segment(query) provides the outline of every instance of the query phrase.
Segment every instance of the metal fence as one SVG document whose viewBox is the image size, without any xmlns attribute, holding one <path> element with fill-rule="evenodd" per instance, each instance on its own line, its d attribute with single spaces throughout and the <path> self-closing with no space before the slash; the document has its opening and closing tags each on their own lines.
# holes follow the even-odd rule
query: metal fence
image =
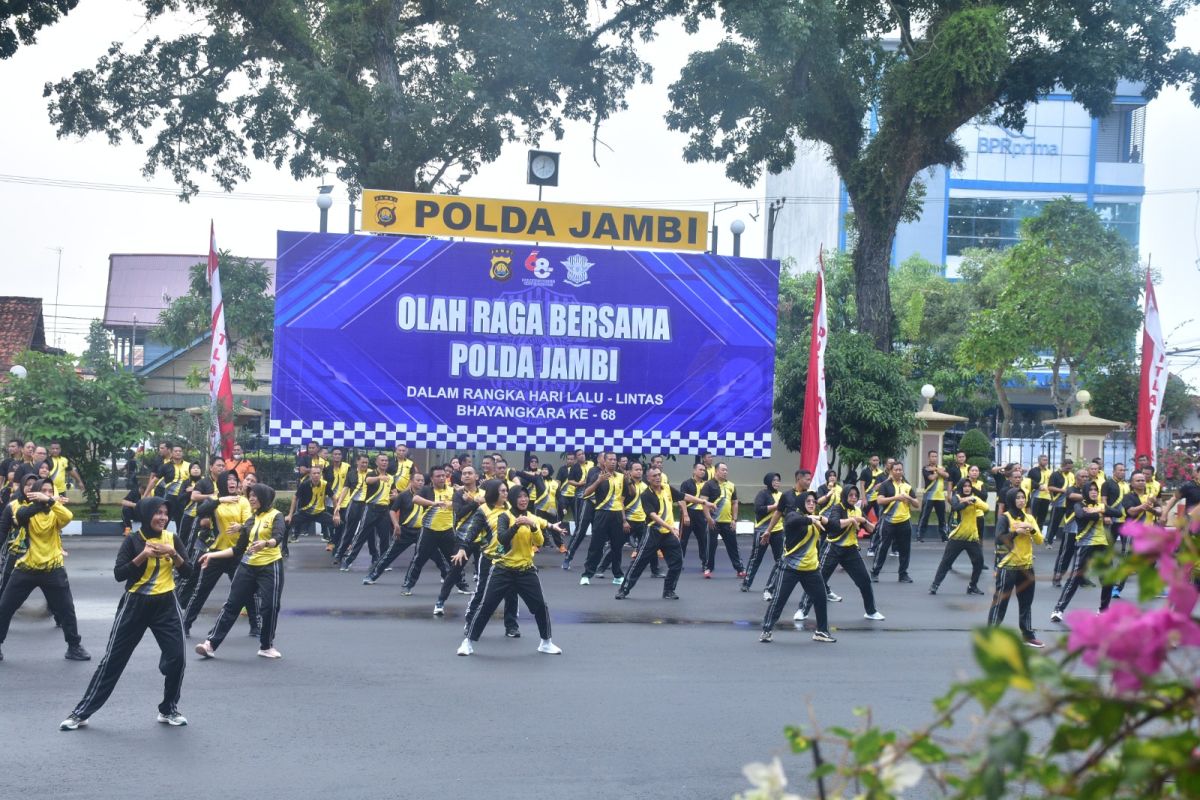
<svg viewBox="0 0 1200 800">
<path fill-rule="evenodd" d="M 977 428 L 985 433 L 993 443 L 993 461 L 1000 464 L 1019 463 L 1027 467 L 1037 463 L 1038 456 L 1044 454 L 1048 456 L 1050 464 L 1057 467 L 1063 458 L 1064 438 L 1061 432 L 1040 422 L 1016 422 L 1011 425 L 1009 437 L 1001 436 L 1001 427 L 992 417 L 986 417 L 965 424 L 948 433 L 946 440 L 946 449 L 949 453 L 956 449 L 961 435 L 968 430 Z M 1120 430 L 1106 436 L 1102 450 L 1103 468 L 1110 475 L 1115 463 L 1133 464 L 1137 455 L 1135 442 L 1130 430 Z M 1171 435 L 1165 431 L 1160 431 L 1156 443 L 1156 450 L 1173 447 Z M 1079 454 L 1067 453 L 1075 458 Z"/>
</svg>

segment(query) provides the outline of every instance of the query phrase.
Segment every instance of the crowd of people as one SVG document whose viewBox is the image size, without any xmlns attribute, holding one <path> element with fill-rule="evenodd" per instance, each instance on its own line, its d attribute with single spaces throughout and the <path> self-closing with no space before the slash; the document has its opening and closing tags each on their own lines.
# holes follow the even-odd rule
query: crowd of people
<svg viewBox="0 0 1200 800">
<path fill-rule="evenodd" d="M 788 489 L 779 473 L 767 473 L 753 500 L 751 550 L 744 562 L 736 536 L 742 505 L 726 464 L 703 452 L 678 485 L 667 476 L 662 455 L 644 462 L 611 452 L 571 452 L 557 469 L 531 455 L 513 467 L 498 453 L 482 456 L 478 468 L 469 454 L 419 471 L 402 443 L 390 454 L 352 456 L 314 441 L 297 458 L 298 485 L 285 512 L 239 451 L 230 461 L 214 457 L 206 466 L 185 461 L 183 448 L 164 445 L 144 490 L 133 484 L 123 502 L 127 530 L 116 557 L 113 576 L 124 585 L 106 650 L 81 700 L 61 728 L 80 728 L 106 701 L 147 629 L 160 647 L 164 692 L 157 719 L 167 725 L 187 724 L 177 707 L 191 629 L 223 576 L 229 579 L 228 594 L 212 627 L 194 649 L 202 658 L 213 658 L 240 617 L 245 616 L 262 658 L 281 658 L 275 643 L 289 541 L 320 535 L 333 568 L 349 573 L 366 546 L 370 558 L 362 584 L 376 585 L 406 550 L 413 551 L 400 584 L 400 595 L 410 596 L 431 560 L 441 579 L 432 615 L 443 618 L 452 592 L 469 595 L 459 656 L 470 656 L 501 603 L 506 637 L 519 638 L 518 603 L 523 603 L 537 622 L 540 654 L 560 654 L 534 556 L 547 547 L 557 552 L 563 570 L 571 570 L 586 540 L 579 585 L 588 586 L 612 573 L 616 601 L 629 597 L 646 572 L 662 581 L 661 598 L 675 601 L 688 547 L 694 540 L 702 578 L 713 577 L 718 543 L 722 543 L 741 592 L 750 592 L 768 551 L 774 561 L 765 585 L 760 641 L 766 644 L 798 587 L 797 625 L 815 614 L 813 641 L 833 644 L 828 605 L 843 600 L 830 587 L 840 566 L 860 593 L 866 620 L 882 621 L 874 590 L 892 556 L 899 583 L 910 583 L 911 543 L 924 541 L 929 526 L 946 546 L 928 590 L 935 595 L 964 551 L 971 565 L 965 593 L 981 596 L 989 509 L 994 507 L 990 625 L 1000 625 L 1015 595 L 1020 632 L 1029 646 L 1042 647 L 1032 622 L 1037 546 L 1051 547 L 1053 587 L 1061 590 L 1050 621 L 1057 623 L 1080 589 L 1091 586 L 1089 564 L 1126 547 L 1121 527 L 1131 521 L 1166 523 L 1170 515 L 1200 513 L 1200 485 L 1192 478 L 1167 498 L 1146 456 L 1105 474 L 1098 459 L 1078 467 L 1069 457 L 1053 468 L 1044 454 L 1032 465 L 997 465 L 986 475 L 960 452 L 948 462 L 931 450 L 914 487 L 902 462 L 876 457 L 844 483 L 831 469 L 817 485 L 809 471 L 797 470 Z M 0 556 L 0 647 L 16 610 L 39 587 L 67 643 L 67 659 L 90 660 L 79 638 L 60 534 L 72 517 L 65 494 L 68 476 L 82 483 L 59 447 L 13 440 L 0 467 Z M 1120 584 L 1100 586 L 1100 611 L 1125 588 Z"/>
</svg>

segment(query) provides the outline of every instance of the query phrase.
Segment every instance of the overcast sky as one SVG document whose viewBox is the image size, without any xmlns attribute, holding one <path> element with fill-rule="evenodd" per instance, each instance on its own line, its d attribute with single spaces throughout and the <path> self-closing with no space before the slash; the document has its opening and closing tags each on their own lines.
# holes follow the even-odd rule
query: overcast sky
<svg viewBox="0 0 1200 800">
<path fill-rule="evenodd" d="M 298 182 L 261 164 L 254 166 L 254 177 L 231 196 L 203 196 L 182 204 L 167 176 L 142 177 L 143 148 L 128 142 L 115 148 L 99 137 L 59 141 L 48 121 L 42 85 L 93 65 L 111 41 L 140 41 L 150 33 L 135 2 L 107 0 L 82 4 L 60 23 L 40 33 L 37 44 L 0 63 L 0 107 L 6 111 L 0 150 L 0 238 L 4 245 L 1 293 L 43 297 L 47 316 L 47 336 L 69 350 L 80 350 L 89 319 L 103 315 L 109 253 L 205 253 L 209 218 L 215 219 L 219 247 L 247 256 L 273 257 L 276 230 L 311 230 L 317 227 L 316 179 Z M 606 123 L 600 131 L 599 165 L 593 162 L 590 125 L 570 126 L 563 142 L 543 141 L 543 148 L 562 151 L 560 187 L 546 190 L 545 200 L 711 209 L 715 201 L 762 200 L 763 187 L 744 188 L 726 179 L 721 165 L 683 163 L 684 136 L 666 131 L 667 90 L 691 50 L 711 46 L 717 32 L 712 26 L 697 39 L 667 27 L 652 49 L 657 80 L 630 93 L 630 109 Z M 1164 277 L 1158 291 L 1168 348 L 1200 343 L 1200 311 L 1195 310 L 1200 277 L 1200 113 L 1181 91 L 1169 90 L 1148 106 L 1145 154 L 1147 195 L 1142 209 L 1141 252 Z M 525 185 L 525 146 L 514 145 L 463 189 L 465 194 L 535 199 L 536 188 Z M 730 252 L 729 224 L 737 217 L 747 222 L 743 255 L 762 256 L 764 208 L 752 202 L 719 213 L 722 252 Z M 1200 9 L 1194 9 L 1179 27 L 1180 44 L 1200 49 Z M 330 213 L 330 231 L 347 230 L 346 195 L 340 186 Z M 1171 363 L 1200 388 L 1200 359 L 1194 356 Z M 97 190 L 45 185 L 44 180 L 109 184 L 138 190 Z M 61 283 L 56 282 L 57 248 L 61 248 Z M 803 205 L 788 205 L 783 213 L 803 213 Z M 202 190 L 217 190 L 215 185 L 200 179 Z M 13 177 L 38 179 L 32 185 Z"/>
</svg>

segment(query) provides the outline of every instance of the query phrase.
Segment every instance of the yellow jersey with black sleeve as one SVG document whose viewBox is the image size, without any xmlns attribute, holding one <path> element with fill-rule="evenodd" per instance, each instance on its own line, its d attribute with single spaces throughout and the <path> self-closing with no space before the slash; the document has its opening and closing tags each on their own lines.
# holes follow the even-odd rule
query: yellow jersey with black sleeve
<svg viewBox="0 0 1200 800">
<path fill-rule="evenodd" d="M 875 502 L 880 484 L 886 479 L 887 475 L 886 470 L 882 468 L 877 468 L 865 467 L 860 475 L 860 482 L 867 486 L 865 501 L 869 503 Z"/>
<path fill-rule="evenodd" d="M 733 523 L 733 504 L 738 501 L 735 483 L 728 481 L 717 481 L 713 479 L 719 491 L 718 497 L 714 501 L 717 506 L 714 519 L 719 523 Z"/>
<path fill-rule="evenodd" d="M 174 497 L 180 495 L 183 487 L 190 477 L 190 463 L 182 460 L 179 464 L 168 462 L 160 467 L 158 475 L 163 486 L 165 497 Z"/>
<path fill-rule="evenodd" d="M 216 551 L 235 547 L 240 536 L 240 531 L 231 531 L 230 527 L 235 523 L 244 524 L 252 517 L 252 511 L 248 499 L 241 495 L 234 503 L 221 502 L 213 512 L 214 520 L 217 530 L 217 534 L 209 550 Z"/>
<path fill-rule="evenodd" d="M 426 485 L 420 495 L 423 499 L 433 502 L 444 502 L 446 506 L 439 508 L 425 507 L 422 526 L 436 532 L 444 532 L 451 531 L 454 526 L 454 514 L 453 503 L 455 491 L 452 486 L 448 485 L 441 489 L 437 489 L 430 485 Z"/>
<path fill-rule="evenodd" d="M 701 497 L 701 489 L 705 484 L 698 484 L 694 478 L 687 478 L 678 489 L 683 495 L 690 495 L 694 497 Z M 688 510 L 702 511 L 705 507 L 704 502 L 698 501 L 689 503 L 686 506 Z M 664 480 L 663 485 L 665 486 L 670 485 Z"/>
<path fill-rule="evenodd" d="M 371 470 L 356 469 L 350 479 L 350 502 L 365 502 L 372 485 L 366 482 L 366 478 L 372 474 Z"/>
<path fill-rule="evenodd" d="M 53 483 L 56 495 L 64 495 L 67 489 L 66 485 L 67 475 L 70 469 L 70 460 L 64 456 L 51 456 L 46 460 L 50 465 L 50 478 Z"/>
<path fill-rule="evenodd" d="M 633 523 L 645 523 L 647 520 L 646 511 L 643 504 L 642 495 L 649 486 L 643 482 L 639 481 L 634 484 L 634 497 L 627 502 L 625 510 L 625 517 L 628 522 Z"/>
<path fill-rule="evenodd" d="M 849 525 L 843 528 L 840 522 L 849 519 L 862 521 L 861 511 L 854 505 L 848 509 L 839 502 L 831 507 L 824 515 L 826 522 L 826 539 L 829 545 L 844 547 L 858 547 L 858 527 L 854 525 Z"/>
<path fill-rule="evenodd" d="M 938 467 L 926 465 L 922 469 L 922 475 L 924 483 L 924 488 L 922 494 L 922 500 L 941 501 L 945 501 L 945 481 L 938 471 Z"/>
<path fill-rule="evenodd" d="M 557 498 L 560 482 L 552 478 L 543 480 L 543 490 L 538 492 L 536 482 L 531 489 L 537 495 L 530 500 L 537 512 L 553 516 L 557 514 Z"/>
<path fill-rule="evenodd" d="M 534 554 L 544 543 L 543 528 L 549 523 L 533 514 L 514 515 L 511 511 L 506 519 L 502 518 L 498 519 L 494 542 L 498 545 L 491 555 L 494 565 L 513 570 L 523 571 L 533 569 L 534 565 Z M 521 515 L 530 520 L 531 524 L 517 524 L 516 521 Z"/>
<path fill-rule="evenodd" d="M 1075 509 L 1075 518 L 1078 528 L 1075 537 L 1076 547 L 1099 546 L 1111 546 L 1111 541 L 1108 529 L 1104 522 L 1104 516 L 1107 510 L 1103 504 L 1092 504 L 1078 503 Z"/>
<path fill-rule="evenodd" d="M 684 498 L 683 493 L 667 484 L 663 483 L 657 492 L 648 486 L 642 493 L 641 498 L 642 507 L 647 516 L 648 521 L 654 531 L 661 534 L 672 533 L 671 528 L 675 526 L 675 505 Z M 652 514 L 658 516 L 665 526 L 656 523 L 652 518 Z"/>
<path fill-rule="evenodd" d="M 390 475 L 379 476 L 376 472 L 374 476 L 369 475 L 368 477 L 379 477 L 379 480 L 373 483 L 367 483 L 365 502 L 369 504 L 386 507 L 390 505 L 391 499 L 391 491 L 392 481 Z"/>
<path fill-rule="evenodd" d="M 818 491 L 817 498 L 817 513 L 821 515 L 826 514 L 835 505 L 840 503 L 842 492 L 842 488 L 839 484 L 832 487 L 826 486 L 821 487 Z"/>
<path fill-rule="evenodd" d="M 195 480 L 189 479 L 188 483 L 183 487 L 181 494 L 188 501 L 183 512 L 184 516 L 195 518 L 198 514 L 199 506 L 204 501 L 191 499 L 193 492 L 199 492 L 204 494 L 206 500 L 216 498 L 212 480 L 206 477 Z"/>
<path fill-rule="evenodd" d="M 624 498 L 625 478 L 623 474 L 612 474 L 595 489 L 597 511 L 607 511 L 620 512 L 624 510 Z"/>
<path fill-rule="evenodd" d="M 311 487 L 311 498 L 302 506 L 300 510 L 311 515 L 318 515 L 325 511 L 326 503 L 327 486 L 323 472 L 318 472 L 315 481 L 311 473 L 305 477 Z"/>
<path fill-rule="evenodd" d="M 999 562 L 998 567 L 1009 569 L 1028 569 L 1033 567 L 1034 560 L 1033 545 L 1043 543 L 1044 538 L 1034 519 L 1027 514 L 1017 518 L 1010 512 L 1006 512 L 1005 516 L 1007 521 L 1008 529 L 1012 536 L 1009 552 Z M 1032 532 L 1023 531 L 1017 532 L 1017 525 L 1027 525 L 1031 527 Z"/>
<path fill-rule="evenodd" d="M 953 501 L 956 510 L 960 512 L 959 516 L 960 522 L 950 533 L 948 538 L 952 540 L 977 542 L 980 540 L 979 521 L 987 510 L 987 503 L 975 495 L 965 497 L 956 497 Z"/>
<path fill-rule="evenodd" d="M 282 551 L 281 546 L 284 535 L 284 527 L 282 513 L 276 509 L 272 508 L 254 516 L 250 527 L 247 544 L 247 549 L 242 557 L 242 563 L 253 567 L 266 566 L 282 559 Z M 276 545 L 264 547 L 256 552 L 250 553 L 248 546 L 258 541 L 267 541 L 275 539 Z"/>
<path fill-rule="evenodd" d="M 62 567 L 64 563 L 61 539 L 61 531 L 73 518 L 72 512 L 62 503 L 38 501 L 18 509 L 16 513 L 16 523 L 25 529 L 27 550 L 14 564 L 15 569 L 40 572 L 49 571 Z"/>
<path fill-rule="evenodd" d="M 766 526 L 775 512 L 773 508 L 777 508 L 782 492 L 774 491 L 765 488 L 757 493 L 755 500 L 755 526 L 754 535 L 761 536 L 766 530 Z M 781 515 L 776 521 L 770 532 L 774 534 L 783 530 L 783 521 Z"/>
<path fill-rule="evenodd" d="M 784 522 L 784 551 L 782 561 L 782 568 L 803 572 L 814 571 L 819 568 L 819 559 L 818 546 L 821 530 L 808 516 L 803 510 L 797 510 L 793 507 L 786 515 Z"/>
<path fill-rule="evenodd" d="M 173 559 L 168 556 L 148 558 L 141 566 L 141 573 L 129 579 L 126 589 L 130 594 L 145 595 L 159 595 L 174 591 L 175 587 L 174 573 L 176 568 Z M 148 540 L 143 530 L 134 536 L 128 537 L 139 550 Z M 163 545 L 174 547 L 174 534 L 169 531 L 163 531 L 159 540 Z M 131 566 L 136 567 L 131 561 Z"/>
<path fill-rule="evenodd" d="M 331 464 L 324 472 L 324 475 L 328 492 L 332 497 L 336 501 L 346 484 L 347 478 L 350 471 L 350 465 L 346 462 L 342 462 L 335 466 Z M 341 505 L 337 506 L 338 510 L 343 509 L 349 504 L 349 497 L 343 499 Z"/>
<path fill-rule="evenodd" d="M 410 482 L 414 464 L 411 459 L 406 459 L 397 463 L 395 468 L 394 475 L 393 487 L 395 491 L 400 492 L 406 491 Z"/>
<path fill-rule="evenodd" d="M 882 510 L 883 519 L 893 524 L 899 524 L 911 520 L 911 508 L 907 501 L 893 499 L 898 495 L 903 494 L 911 496 L 912 486 L 904 482 L 896 482 L 890 479 L 880 484 L 877 494 L 877 500 Z"/>
</svg>

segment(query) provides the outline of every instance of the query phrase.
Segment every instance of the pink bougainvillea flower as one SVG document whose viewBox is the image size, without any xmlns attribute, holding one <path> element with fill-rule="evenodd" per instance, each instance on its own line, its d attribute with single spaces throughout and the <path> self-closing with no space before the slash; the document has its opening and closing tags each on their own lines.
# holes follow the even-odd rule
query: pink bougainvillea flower
<svg viewBox="0 0 1200 800">
<path fill-rule="evenodd" d="M 1096 615 L 1088 611 L 1075 611 L 1068 615 L 1067 623 L 1072 627 L 1068 645 L 1072 651 L 1082 651 L 1083 662 L 1095 668 L 1102 660 L 1112 663 L 1114 683 L 1120 692 L 1139 690 L 1143 681 L 1158 672 L 1171 649 L 1177 646 L 1200 646 L 1200 627 L 1188 614 L 1172 608 L 1166 608 L 1143 612 L 1132 604 L 1119 601 L 1112 604 L 1106 612 Z"/>
<path fill-rule="evenodd" d="M 1128 522 L 1121 529 L 1122 534 L 1131 537 L 1135 554 L 1156 556 L 1175 553 L 1182 539 L 1182 535 L 1180 531 L 1174 528 L 1168 528 L 1136 522 Z"/>
</svg>

